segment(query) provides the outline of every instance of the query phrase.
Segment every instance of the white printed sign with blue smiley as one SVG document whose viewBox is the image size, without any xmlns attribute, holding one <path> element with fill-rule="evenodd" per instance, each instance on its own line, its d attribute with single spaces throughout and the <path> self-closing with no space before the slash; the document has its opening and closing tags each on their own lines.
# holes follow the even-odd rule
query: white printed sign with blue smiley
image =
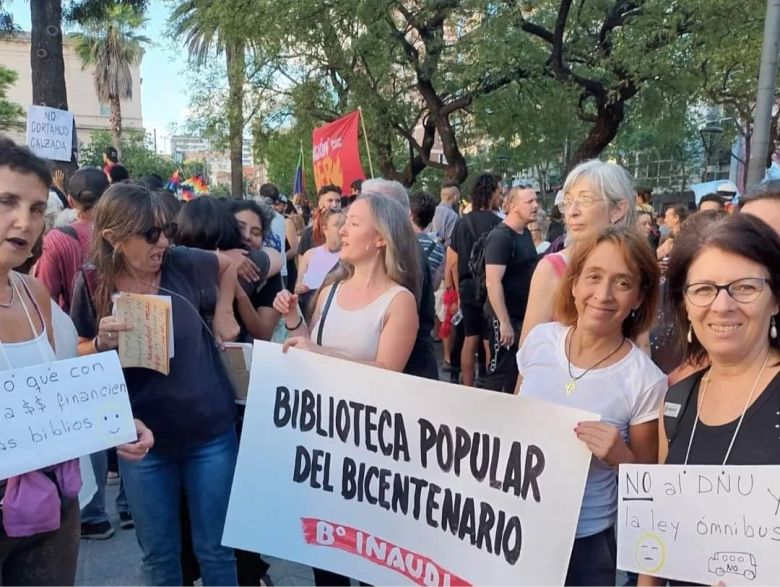
<svg viewBox="0 0 780 587">
<path fill-rule="evenodd" d="M 4 479 L 136 440 L 136 431 L 124 376 L 116 352 L 113 351 L 17 369 L 0 371 L 0 479 Z"/>
</svg>

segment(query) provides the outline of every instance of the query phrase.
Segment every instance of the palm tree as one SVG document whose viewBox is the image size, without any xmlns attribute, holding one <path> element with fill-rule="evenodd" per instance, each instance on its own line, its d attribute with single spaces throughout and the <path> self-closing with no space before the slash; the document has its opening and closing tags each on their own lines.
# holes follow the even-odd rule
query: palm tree
<svg viewBox="0 0 780 587">
<path fill-rule="evenodd" d="M 145 19 L 139 11 L 127 5 L 118 4 L 110 7 L 103 18 L 89 18 L 82 23 L 83 32 L 74 35 L 75 48 L 83 63 L 83 69 L 90 65 L 94 66 L 94 83 L 99 99 L 110 106 L 110 123 L 113 145 L 121 155 L 122 116 L 121 109 L 121 99 L 131 99 L 133 95 L 131 66 L 141 58 L 143 45 L 150 42 L 148 38 L 134 32 L 145 24 Z"/>
<path fill-rule="evenodd" d="M 244 119 L 243 112 L 245 74 L 245 58 L 246 44 L 244 40 L 232 38 L 223 31 L 214 15 L 208 13 L 213 6 L 213 0 L 183 0 L 173 11 L 170 18 L 172 36 L 182 39 L 189 52 L 190 62 L 200 66 L 204 65 L 212 51 L 218 54 L 225 53 L 229 92 L 228 103 L 229 141 L 231 176 L 231 190 L 233 198 L 242 198 L 244 189 L 242 156 Z"/>
</svg>

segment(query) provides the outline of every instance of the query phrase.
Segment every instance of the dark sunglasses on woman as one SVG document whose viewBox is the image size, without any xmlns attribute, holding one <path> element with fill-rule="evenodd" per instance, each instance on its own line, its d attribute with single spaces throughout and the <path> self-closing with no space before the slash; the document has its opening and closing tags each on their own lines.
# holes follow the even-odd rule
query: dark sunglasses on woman
<svg viewBox="0 0 780 587">
<path fill-rule="evenodd" d="M 156 244 L 159 240 L 161 235 L 164 234 L 167 239 L 171 240 L 177 232 L 177 223 L 175 222 L 164 223 L 163 227 L 153 226 L 141 234 L 148 244 Z"/>
</svg>

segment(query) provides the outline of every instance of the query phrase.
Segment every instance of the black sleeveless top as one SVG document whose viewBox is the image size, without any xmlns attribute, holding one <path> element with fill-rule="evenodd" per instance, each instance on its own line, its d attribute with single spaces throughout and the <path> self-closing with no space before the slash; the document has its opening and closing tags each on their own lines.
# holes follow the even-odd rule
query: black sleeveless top
<svg viewBox="0 0 780 587">
<path fill-rule="evenodd" d="M 780 372 L 748 409 L 726 465 L 780 465 Z M 739 420 L 739 417 L 732 422 L 718 426 L 708 426 L 699 421 L 689 456 L 689 464 L 702 465 L 722 465 Z M 687 449 L 696 416 L 701 378 L 706 371 L 703 370 L 689 377 L 698 379 L 696 383 L 684 411 L 680 416 L 676 433 L 670 444 L 666 464 L 684 464 Z M 668 393 L 677 385 L 683 385 L 687 379 L 674 385 Z"/>
</svg>

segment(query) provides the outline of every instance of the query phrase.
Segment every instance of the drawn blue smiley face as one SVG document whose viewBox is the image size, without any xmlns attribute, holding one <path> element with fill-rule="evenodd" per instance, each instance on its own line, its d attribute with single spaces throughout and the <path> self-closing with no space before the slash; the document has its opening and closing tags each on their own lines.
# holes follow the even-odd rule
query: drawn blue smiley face
<svg viewBox="0 0 780 587">
<path fill-rule="evenodd" d="M 111 410 L 103 413 L 101 420 L 102 425 L 104 430 L 110 435 L 118 434 L 121 428 L 120 415 L 118 412 Z"/>
</svg>

